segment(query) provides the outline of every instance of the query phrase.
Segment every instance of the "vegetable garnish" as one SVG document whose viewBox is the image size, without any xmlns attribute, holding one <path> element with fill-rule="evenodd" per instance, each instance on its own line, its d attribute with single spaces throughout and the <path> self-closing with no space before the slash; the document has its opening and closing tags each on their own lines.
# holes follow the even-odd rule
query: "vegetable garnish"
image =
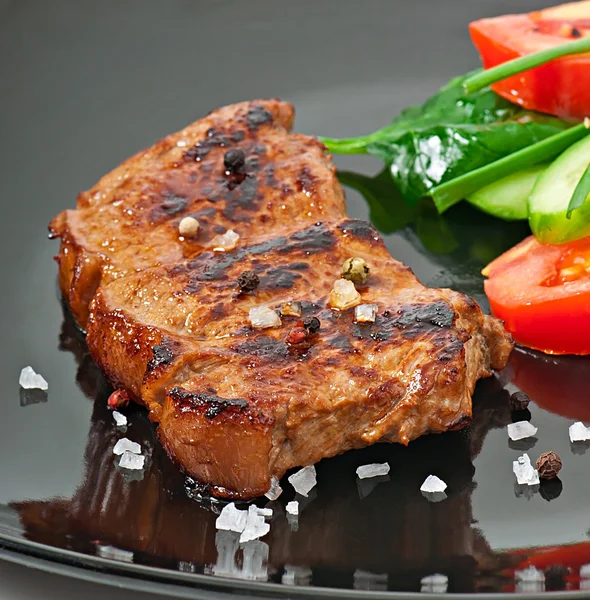
<svg viewBox="0 0 590 600">
<path fill-rule="evenodd" d="M 541 244 L 531 236 L 486 266 L 482 273 L 489 278 L 483 283 L 493 314 L 504 321 L 506 329 L 514 336 L 515 341 L 523 345 L 552 354 L 590 354 L 590 237 L 560 245 Z"/>
<path fill-rule="evenodd" d="M 590 190 L 590 176 L 584 174 L 590 163 L 590 135 L 586 135 L 583 139 L 574 144 L 563 152 L 536 181 L 528 201 L 529 223 L 532 230 L 539 241 L 547 243 L 560 243 L 567 242 L 590 235 L 590 203 L 585 202 Z"/>
<path fill-rule="evenodd" d="M 466 93 L 472 93 L 513 76 L 550 62 L 559 58 L 590 52 L 590 37 L 574 41 L 565 43 L 514 59 L 510 60 L 492 68 L 476 73 L 464 80 L 463 85 Z"/>
<path fill-rule="evenodd" d="M 414 206 L 420 198 L 431 195 L 436 186 L 450 182 L 546 139 L 559 134 L 571 127 L 571 122 L 523 110 L 488 89 L 469 94 L 464 93 L 463 82 L 468 75 L 453 79 L 423 105 L 406 109 L 389 125 L 367 136 L 343 139 L 320 138 L 331 153 L 370 154 L 381 158 L 389 167 L 390 173 L 406 201 Z M 502 176 L 510 174 L 544 160 L 552 159 L 566 147 L 557 140 L 557 150 L 535 161 L 534 157 L 527 157 L 502 175 L 493 174 L 482 183 L 476 178 L 472 192 Z M 447 205 L 435 203 L 441 212 L 464 197 L 460 195 Z"/>
<path fill-rule="evenodd" d="M 504 97 L 526 108 L 565 117 L 582 119 L 590 113 L 590 56 L 577 53 L 590 51 L 590 0 L 586 0 L 558 6 L 526 14 L 510 15 L 479 20 L 470 24 L 471 37 L 481 56 L 484 67 L 488 70 L 479 81 L 484 85 L 493 82 L 492 89 Z M 496 74 L 510 75 L 515 63 L 506 62 L 523 56 L 530 69 L 499 81 L 495 78 Z M 508 71 L 496 71 L 493 67 L 502 64 Z M 567 58 L 559 58 L 567 53 L 572 55 Z"/>
<path fill-rule="evenodd" d="M 439 212 L 443 212 L 453 205 L 482 187 L 488 185 L 500 178 L 505 177 L 521 170 L 528 166 L 543 162 L 558 156 L 573 143 L 588 135 L 588 130 L 583 122 L 557 134 L 531 145 L 491 163 L 441 184 L 433 188 L 430 193 Z"/>
<path fill-rule="evenodd" d="M 535 13 L 481 20 L 471 24 L 472 37 L 482 54 L 487 71 L 479 70 L 453 79 L 422 105 L 407 108 L 387 126 L 369 135 L 343 139 L 320 138 L 331 153 L 374 155 L 382 159 L 407 204 L 414 207 L 425 196 L 431 197 L 440 214 L 464 198 L 485 212 L 506 220 L 531 219 L 529 196 L 537 186 L 546 162 L 553 160 L 589 133 L 590 95 L 590 0 L 581 2 Z M 549 93 L 557 115 L 584 118 L 582 123 L 523 109 L 530 108 L 553 112 L 523 99 L 515 82 L 531 81 L 533 86 L 540 87 L 537 75 L 540 71 L 553 74 Z M 573 212 L 584 205 L 590 185 L 590 174 L 582 179 L 574 196 L 574 187 L 566 194 L 566 185 L 555 201 L 566 208 L 569 221 Z M 577 227 L 560 224 L 561 233 L 546 232 L 544 223 L 539 230 L 533 228 L 534 233 L 550 241 L 567 241 L 589 234 Z M 490 27 L 497 36 L 486 45 L 479 43 Z M 501 27 L 504 21 L 512 23 L 515 18 L 521 27 Z M 503 54 L 497 49 L 510 49 Z"/>
<path fill-rule="evenodd" d="M 590 162 L 584 172 L 575 189 L 569 204 L 568 207 L 566 217 L 570 220 L 573 211 L 581 207 L 590 197 Z"/>
</svg>

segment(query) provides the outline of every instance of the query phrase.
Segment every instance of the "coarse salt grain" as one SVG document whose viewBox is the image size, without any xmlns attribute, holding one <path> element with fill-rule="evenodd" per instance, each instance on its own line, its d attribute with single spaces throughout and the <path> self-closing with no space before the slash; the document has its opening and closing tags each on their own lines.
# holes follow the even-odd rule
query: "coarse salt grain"
<svg viewBox="0 0 590 600">
<path fill-rule="evenodd" d="M 517 581 L 530 582 L 541 582 L 545 581 L 545 574 L 532 565 L 522 570 L 515 570 L 515 578 Z"/>
<path fill-rule="evenodd" d="M 421 486 L 420 491 L 424 493 L 437 493 L 446 492 L 447 484 L 435 475 L 429 475 L 425 480 Z"/>
<path fill-rule="evenodd" d="M 226 505 L 222 510 L 216 520 L 216 528 L 219 530 L 233 531 L 237 533 L 242 533 L 245 529 L 248 512 L 237 509 L 235 503 L 232 502 Z"/>
<path fill-rule="evenodd" d="M 240 544 L 260 538 L 267 534 L 270 530 L 270 525 L 265 522 L 265 518 L 258 513 L 259 508 L 254 505 L 250 505 L 248 510 L 246 522 L 244 529 L 240 537 Z"/>
<path fill-rule="evenodd" d="M 39 389 L 44 391 L 48 391 L 48 384 L 42 375 L 36 373 L 31 366 L 27 366 L 21 370 L 19 380 L 19 384 L 22 388 L 27 389 Z"/>
<path fill-rule="evenodd" d="M 287 503 L 286 507 L 286 511 L 289 515 L 296 516 L 299 514 L 299 503 L 296 501 L 291 501 Z"/>
<path fill-rule="evenodd" d="M 249 312 L 249 319 L 252 327 L 256 329 L 262 329 L 281 326 L 281 319 L 275 311 L 265 306 L 258 306 L 250 309 Z"/>
<path fill-rule="evenodd" d="M 311 466 L 307 466 L 301 469 L 289 477 L 288 480 L 298 494 L 307 497 L 309 493 L 317 483 L 316 472 L 315 468 L 312 464 Z"/>
<path fill-rule="evenodd" d="M 572 443 L 590 440 L 590 428 L 585 426 L 583 422 L 576 422 L 569 427 L 569 436 Z"/>
<path fill-rule="evenodd" d="M 538 473 L 532 466 L 530 458 L 526 452 L 515 461 L 513 461 L 513 471 L 519 485 L 538 485 L 540 481 Z"/>
<path fill-rule="evenodd" d="M 355 307 L 355 319 L 357 323 L 375 322 L 376 317 L 378 308 L 377 304 L 362 304 Z"/>
<path fill-rule="evenodd" d="M 345 279 L 338 279 L 335 282 L 329 296 L 329 303 L 331 307 L 340 310 L 346 310 L 360 304 L 361 296 L 358 291 L 357 291 L 353 282 Z"/>
<path fill-rule="evenodd" d="M 360 466 L 356 469 L 356 473 L 359 479 L 363 479 L 387 475 L 390 471 L 390 465 L 387 463 L 374 463 Z"/>
<path fill-rule="evenodd" d="M 421 592 L 432 593 L 446 593 L 448 586 L 448 577 L 445 575 L 436 573 L 422 578 L 421 581 Z"/>
<path fill-rule="evenodd" d="M 271 508 L 258 508 L 257 510 L 258 514 L 266 519 L 268 519 L 272 518 L 273 513 L 273 509 Z"/>
<path fill-rule="evenodd" d="M 125 451 L 121 456 L 119 463 L 119 467 L 131 470 L 143 470 L 145 463 L 145 456 L 128 451 Z"/>
<path fill-rule="evenodd" d="M 302 314 L 302 307 L 300 302 L 293 301 L 287 302 L 282 305 L 280 311 L 282 316 L 291 316 L 300 317 Z"/>
<path fill-rule="evenodd" d="M 126 416 L 119 412 L 115 410 L 116 411 L 113 411 L 112 415 L 118 427 L 126 426 L 128 422 Z"/>
<path fill-rule="evenodd" d="M 269 500 L 273 501 L 278 499 L 282 493 L 282 489 L 278 481 L 275 477 L 271 477 L 271 484 L 269 490 L 264 494 Z"/>
<path fill-rule="evenodd" d="M 141 445 L 126 438 L 122 438 L 118 440 L 113 449 L 113 453 L 116 455 L 121 455 L 125 452 L 128 452 L 136 454 L 141 454 Z"/>
<path fill-rule="evenodd" d="M 538 428 L 534 426 L 528 421 L 518 421 L 520 422 L 511 423 L 507 425 L 507 430 L 510 440 L 515 441 L 532 437 L 538 432 Z"/>
<path fill-rule="evenodd" d="M 215 236 L 211 241 L 210 245 L 213 249 L 213 251 L 219 252 L 223 252 L 231 250 L 235 248 L 240 237 L 236 232 L 230 229 L 223 234 Z"/>
<path fill-rule="evenodd" d="M 579 576 L 582 578 L 590 578 L 590 564 L 585 564 L 580 567 L 579 572 Z"/>
</svg>

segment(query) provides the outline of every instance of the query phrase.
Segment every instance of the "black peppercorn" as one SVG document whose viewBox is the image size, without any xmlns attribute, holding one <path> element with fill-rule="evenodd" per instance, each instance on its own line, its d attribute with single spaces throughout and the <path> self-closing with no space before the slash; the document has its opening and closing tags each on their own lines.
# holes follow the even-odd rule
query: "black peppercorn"
<svg viewBox="0 0 590 600">
<path fill-rule="evenodd" d="M 551 451 L 552 452 L 546 452 L 540 455 L 536 462 L 536 468 L 541 479 L 555 479 L 562 467 L 562 460 L 556 453 Z"/>
<path fill-rule="evenodd" d="M 249 292 L 254 290 L 259 286 L 260 280 L 257 274 L 252 270 L 248 270 L 240 274 L 237 281 L 239 287 L 242 292 Z"/>
<path fill-rule="evenodd" d="M 310 334 L 314 334 L 318 332 L 320 328 L 320 320 L 316 317 L 306 317 L 303 321 L 303 326 Z"/>
<path fill-rule="evenodd" d="M 230 149 L 225 153 L 224 158 L 224 165 L 226 170 L 232 173 L 238 172 L 244 167 L 245 163 L 245 155 L 243 151 L 238 149 Z"/>
<path fill-rule="evenodd" d="M 523 392 L 518 391 L 513 393 L 510 397 L 510 402 L 512 410 L 518 411 L 527 409 L 530 402 L 529 396 Z"/>
<path fill-rule="evenodd" d="M 566 589 L 566 578 L 569 574 L 569 569 L 563 565 L 558 564 L 549 566 L 544 572 L 546 588 L 547 591 L 557 591 Z"/>
<path fill-rule="evenodd" d="M 571 37 L 576 38 L 578 38 L 582 37 L 582 34 L 580 30 L 575 27 L 572 27 L 571 32 Z"/>
</svg>

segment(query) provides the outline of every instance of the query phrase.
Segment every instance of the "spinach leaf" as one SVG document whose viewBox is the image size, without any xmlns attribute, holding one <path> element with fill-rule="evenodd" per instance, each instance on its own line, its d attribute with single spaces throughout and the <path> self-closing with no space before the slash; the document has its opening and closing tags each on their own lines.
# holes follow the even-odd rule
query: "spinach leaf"
<svg viewBox="0 0 590 600">
<path fill-rule="evenodd" d="M 389 140 L 372 142 L 367 147 L 367 152 L 379 157 L 390 166 L 391 173 L 405 199 L 412 204 L 422 197 L 428 195 L 431 188 L 486 165 L 564 130 L 570 124 L 556 118 L 520 111 L 513 119 L 492 123 L 448 125 L 440 124 L 423 129 L 410 130 L 394 141 Z"/>
<path fill-rule="evenodd" d="M 479 70 L 454 78 L 423 104 L 410 107 L 401 112 L 392 122 L 383 128 L 369 135 L 352 138 L 339 139 L 320 137 L 321 141 L 334 153 L 349 154 L 367 153 L 367 146 L 373 142 L 395 141 L 412 130 L 423 129 L 441 124 L 491 123 L 507 119 L 521 111 L 521 109 L 488 89 L 481 90 L 470 95 L 466 95 L 463 86 L 463 81 Z"/>
<path fill-rule="evenodd" d="M 474 74 L 470 73 L 452 80 L 422 105 L 411 107 L 405 110 L 387 126 L 369 135 L 345 139 L 320 138 L 331 152 L 371 154 L 380 158 L 390 167 L 391 175 L 408 204 L 414 205 L 421 197 L 429 195 L 431 189 L 476 170 L 563 131 L 571 126 L 570 122 L 524 110 L 486 88 L 467 94 L 463 86 L 464 81 Z M 440 213 L 457 200 L 441 203 L 434 199 Z"/>
</svg>

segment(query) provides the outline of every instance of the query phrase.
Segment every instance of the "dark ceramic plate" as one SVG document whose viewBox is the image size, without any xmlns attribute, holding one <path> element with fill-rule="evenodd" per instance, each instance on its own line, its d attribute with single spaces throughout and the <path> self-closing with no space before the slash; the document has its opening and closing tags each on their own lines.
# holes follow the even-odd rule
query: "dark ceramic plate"
<svg viewBox="0 0 590 600">
<path fill-rule="evenodd" d="M 439 572 L 448 578 L 448 593 L 503 592 L 585 588 L 578 566 L 590 562 L 589 451 L 569 445 L 568 424 L 590 418 L 587 359 L 552 358 L 516 350 L 505 372 L 478 385 L 474 400 L 475 416 L 470 430 L 421 439 L 408 447 L 381 445 L 319 463 L 317 490 L 304 506 L 296 531 L 283 515 L 289 491 L 276 504 L 270 535 L 241 548 L 233 535 L 215 531 L 215 509 L 188 497 L 183 478 L 157 444 L 153 428 L 140 409 L 131 410 L 127 435 L 151 450 L 144 476 L 129 477 L 115 467 L 111 447 L 120 435 L 104 405 L 110 390 L 87 354 L 84 341 L 63 311 L 56 290 L 55 244 L 46 240 L 46 223 L 60 210 L 74 204 L 76 195 L 127 156 L 221 104 L 277 94 L 295 102 L 300 132 L 343 136 L 374 130 L 410 103 L 418 102 L 452 76 L 477 66 L 477 57 L 467 37 L 466 23 L 480 16 L 538 8 L 542 1 L 485 0 L 334 2 L 211 1 L 135 2 L 0 1 L 0 144 L 2 171 L 0 190 L 4 218 L 0 220 L 2 349 L 0 368 L 4 411 L 0 426 L 0 534 L 2 557 L 86 578 L 189 596 L 360 596 L 420 592 L 422 578 Z M 378 172 L 379 164 L 368 159 L 336 159 L 347 188 L 350 215 L 373 220 L 394 256 L 411 266 L 424 283 L 464 290 L 486 305 L 479 271 L 484 264 L 527 234 L 526 226 L 495 221 L 466 206 L 457 206 L 441 219 L 426 202 L 410 215 L 387 178 L 360 174 Z M 564 462 L 561 479 L 537 488 L 516 488 L 511 463 L 525 448 L 534 460 L 542 451 L 557 450 Z M 506 398 L 518 387 L 531 395 L 530 417 L 539 430 L 537 439 L 516 447 L 509 444 L 505 426 L 513 419 Z M 30 364 L 49 380 L 49 396 L 18 393 L 19 369 Z M 355 470 L 359 464 L 388 460 L 392 467 L 389 480 L 357 482 Z M 448 482 L 448 498 L 431 504 L 418 489 L 431 471 Z M 515 583 L 515 572 L 529 561 L 550 570 L 544 582 Z"/>
</svg>

